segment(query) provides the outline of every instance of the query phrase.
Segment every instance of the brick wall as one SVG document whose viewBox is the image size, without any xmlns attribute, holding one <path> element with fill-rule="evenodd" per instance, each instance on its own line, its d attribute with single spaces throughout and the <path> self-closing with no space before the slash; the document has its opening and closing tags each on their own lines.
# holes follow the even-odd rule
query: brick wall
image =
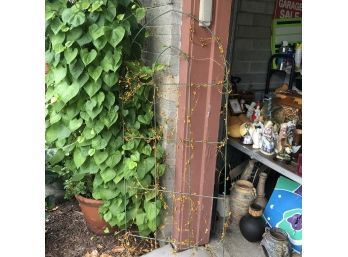
<svg viewBox="0 0 348 257">
<path fill-rule="evenodd" d="M 265 86 L 268 60 L 271 55 L 271 27 L 273 11 L 275 0 L 239 0 L 237 15 L 237 22 L 235 34 L 234 45 L 232 56 L 232 75 L 239 76 L 243 79 L 239 85 L 239 89 L 263 90 Z M 280 77 L 272 76 L 271 84 L 275 85 L 279 85 Z"/>
<path fill-rule="evenodd" d="M 179 73 L 179 55 L 177 50 L 169 49 L 161 54 L 162 51 L 169 46 L 180 48 L 181 15 L 177 13 L 171 12 L 171 10 L 181 10 L 181 6 L 182 0 L 142 0 L 145 7 L 147 7 L 146 23 L 150 34 L 146 41 L 143 54 L 143 58 L 147 64 L 153 64 L 158 58 L 158 62 L 167 66 L 166 71 L 156 74 L 155 81 L 159 89 L 157 93 L 156 104 L 156 116 L 160 124 L 164 129 L 164 139 L 162 143 L 166 152 L 166 159 L 167 169 L 165 174 L 161 179 L 161 186 L 164 186 L 169 192 L 174 190 L 176 141 L 177 108 Z M 172 230 L 172 205 L 173 201 L 171 194 L 165 194 L 169 208 L 166 211 L 164 223 L 158 234 L 159 238 L 164 239 L 170 239 Z"/>
</svg>

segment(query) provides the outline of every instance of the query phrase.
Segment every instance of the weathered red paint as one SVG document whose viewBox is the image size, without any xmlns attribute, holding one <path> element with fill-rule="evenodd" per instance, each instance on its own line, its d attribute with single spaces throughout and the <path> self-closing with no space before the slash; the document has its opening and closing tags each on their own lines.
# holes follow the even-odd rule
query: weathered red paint
<svg viewBox="0 0 348 257">
<path fill-rule="evenodd" d="M 208 142 L 216 142 L 218 134 L 221 103 L 221 86 L 196 87 L 188 85 L 197 84 L 213 84 L 224 80 L 224 61 L 216 41 L 211 40 L 212 36 L 205 28 L 199 27 L 197 22 L 186 16 L 183 16 L 181 34 L 181 50 L 189 55 L 189 61 L 180 59 L 180 85 L 186 84 L 188 86 L 181 86 L 179 92 L 179 103 L 177 129 L 177 138 L 184 142 L 177 145 L 176 156 L 176 166 L 175 191 L 185 194 L 176 194 L 174 201 L 173 238 L 175 246 L 180 250 L 196 245 L 202 245 L 209 242 L 212 208 L 212 201 L 211 196 L 213 196 L 216 160 L 217 144 Z M 217 37 L 224 50 L 223 57 L 226 53 L 229 31 L 230 15 L 232 0 L 214 0 L 212 23 L 210 28 Z M 199 0 L 185 1 L 183 3 L 183 12 L 192 14 L 198 17 L 199 11 Z M 194 32 L 190 33 L 191 25 Z M 188 140 L 193 140 L 191 146 Z M 202 47 L 202 42 L 207 44 Z"/>
</svg>

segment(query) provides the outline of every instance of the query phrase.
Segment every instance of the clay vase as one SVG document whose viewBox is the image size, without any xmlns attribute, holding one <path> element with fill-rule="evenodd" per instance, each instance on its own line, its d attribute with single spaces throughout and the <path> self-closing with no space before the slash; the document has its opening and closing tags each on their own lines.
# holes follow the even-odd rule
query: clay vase
<svg viewBox="0 0 348 257">
<path fill-rule="evenodd" d="M 260 241 L 265 230 L 266 223 L 263 218 L 262 216 L 263 210 L 262 212 L 262 207 L 254 203 L 250 205 L 248 214 L 242 217 L 239 224 L 240 230 L 244 238 L 250 242 L 255 242 Z"/>
<path fill-rule="evenodd" d="M 240 221 L 241 218 L 248 213 L 248 209 L 251 204 L 255 199 L 256 195 L 256 191 L 252 183 L 246 180 L 239 180 L 232 184 L 231 193 L 230 203 L 231 213 L 231 220 L 232 224 L 234 224 L 238 225 Z"/>
<path fill-rule="evenodd" d="M 266 257 L 290 257 L 292 251 L 288 237 L 285 231 L 279 228 L 271 228 L 266 227 L 265 232 L 263 235 L 263 238 L 260 244 L 262 244 L 261 245 Z"/>
<path fill-rule="evenodd" d="M 75 195 L 75 197 L 79 203 L 79 205 L 83 214 L 88 228 L 94 233 L 98 235 L 101 235 L 108 234 L 103 231 L 107 228 L 109 229 L 109 233 L 113 230 L 104 220 L 100 215 L 98 210 L 99 208 L 103 203 L 103 201 L 99 200 L 92 199 L 86 198 L 80 195 Z"/>
<path fill-rule="evenodd" d="M 260 176 L 259 174 L 259 179 L 256 191 L 257 193 L 256 199 L 255 202 L 257 205 L 261 206 L 262 209 L 265 208 L 267 202 L 265 196 L 265 185 L 267 177 L 267 173 L 263 172 L 261 172 Z"/>
</svg>

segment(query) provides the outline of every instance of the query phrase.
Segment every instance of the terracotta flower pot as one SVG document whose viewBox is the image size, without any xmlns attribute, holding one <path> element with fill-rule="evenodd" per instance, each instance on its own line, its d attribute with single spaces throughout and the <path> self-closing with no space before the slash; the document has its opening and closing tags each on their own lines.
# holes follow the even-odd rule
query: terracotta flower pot
<svg viewBox="0 0 348 257">
<path fill-rule="evenodd" d="M 105 228 L 108 228 L 111 233 L 112 229 L 108 223 L 104 221 L 104 220 L 100 215 L 98 210 L 99 208 L 103 203 L 103 201 L 99 200 L 91 199 L 83 197 L 80 195 L 75 195 L 75 197 L 79 203 L 79 205 L 84 216 L 88 228 L 93 232 L 98 235 L 102 235 L 107 233 L 104 232 Z"/>
</svg>

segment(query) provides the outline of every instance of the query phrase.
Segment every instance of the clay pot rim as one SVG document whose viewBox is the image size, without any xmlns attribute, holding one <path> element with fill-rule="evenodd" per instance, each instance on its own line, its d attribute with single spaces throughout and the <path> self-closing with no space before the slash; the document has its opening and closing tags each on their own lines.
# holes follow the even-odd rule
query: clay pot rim
<svg viewBox="0 0 348 257">
<path fill-rule="evenodd" d="M 235 183 L 240 189 L 245 190 L 249 190 L 253 188 L 253 184 L 250 181 L 246 180 L 237 180 Z"/>
<path fill-rule="evenodd" d="M 274 228 L 270 229 L 270 235 L 274 238 L 279 241 L 286 241 L 288 238 L 287 234 L 283 231 L 278 228 Z"/>
<path fill-rule="evenodd" d="M 75 195 L 75 197 L 79 203 L 82 203 L 88 205 L 97 207 L 103 204 L 104 202 L 101 200 L 99 200 L 91 198 L 87 198 L 80 195 Z"/>
<path fill-rule="evenodd" d="M 262 216 L 263 212 L 263 208 L 259 205 L 255 203 L 252 203 L 249 207 L 248 213 L 252 216 L 254 217 L 258 217 Z"/>
</svg>

